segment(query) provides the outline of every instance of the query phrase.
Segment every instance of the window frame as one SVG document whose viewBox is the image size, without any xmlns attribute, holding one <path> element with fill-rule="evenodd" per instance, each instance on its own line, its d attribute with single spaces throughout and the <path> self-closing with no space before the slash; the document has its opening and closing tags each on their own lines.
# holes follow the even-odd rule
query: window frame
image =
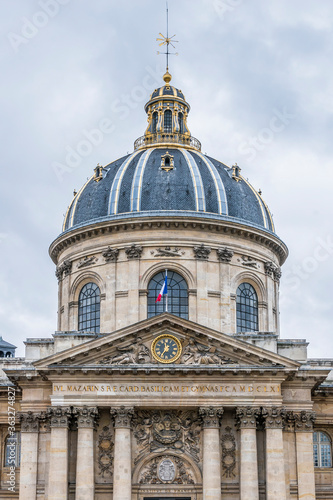
<svg viewBox="0 0 333 500">
<path fill-rule="evenodd" d="M 248 281 L 243 281 L 237 286 L 236 293 L 236 333 L 259 332 L 259 302 L 258 293 L 256 289 L 253 284 Z M 242 298 L 238 291 L 241 289 L 241 293 L 251 290 L 253 296 L 249 296 L 249 294 L 242 294 L 244 298 L 242 302 L 238 299 Z M 255 302 L 255 305 L 251 304 L 251 300 Z M 252 324 L 248 327 L 247 324 Z"/>
<path fill-rule="evenodd" d="M 328 432 L 321 429 L 314 429 L 313 434 L 313 461 L 315 470 L 322 469 L 320 470 L 325 470 L 332 469 L 333 467 L 332 444 L 332 439 L 329 433 Z M 330 457 L 330 465 L 322 465 L 322 457 L 321 448 L 324 446 L 329 446 Z M 327 441 L 323 441 L 319 440 L 315 441 L 315 436 L 317 433 L 319 437 L 320 435 L 321 434 L 327 437 Z M 315 460 L 315 446 L 319 447 L 318 448 L 317 459 L 318 457 L 318 465 L 316 465 Z"/>
<path fill-rule="evenodd" d="M 189 288 L 188 283 L 185 277 L 177 271 L 168 269 L 168 312 L 178 317 L 185 319 L 189 319 Z M 157 303 L 156 300 L 161 289 L 165 278 L 165 271 L 159 270 L 150 278 L 147 287 L 147 318 L 151 318 L 156 316 L 165 312 L 165 297 L 163 294 L 161 301 Z M 181 285 L 178 288 L 177 285 Z"/>
<path fill-rule="evenodd" d="M 99 286 L 93 281 L 90 281 L 82 285 L 78 297 L 78 313 L 77 326 L 79 332 L 91 332 L 100 333 L 100 329 L 101 301 L 101 291 Z M 92 295 L 81 298 L 82 294 L 85 293 L 85 288 L 88 292 L 93 287 L 96 294 Z M 86 301 L 86 303 L 82 304 L 83 301 Z"/>
<path fill-rule="evenodd" d="M 18 438 L 17 442 L 15 444 L 15 464 L 11 463 L 7 463 L 7 458 L 10 459 L 6 456 L 8 455 L 7 451 L 7 447 L 12 445 L 8 445 L 8 440 L 13 438 L 13 436 L 9 434 L 5 437 L 4 444 L 4 451 L 3 460 L 4 468 L 6 469 L 12 467 L 18 468 L 20 467 L 21 459 L 21 432 L 19 431 L 12 433 L 19 437 Z"/>
</svg>

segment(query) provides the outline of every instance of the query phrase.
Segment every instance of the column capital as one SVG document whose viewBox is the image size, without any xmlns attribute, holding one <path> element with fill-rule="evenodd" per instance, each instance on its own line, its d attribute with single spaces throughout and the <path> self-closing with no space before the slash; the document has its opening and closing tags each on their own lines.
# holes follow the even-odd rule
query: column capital
<svg viewBox="0 0 333 500">
<path fill-rule="evenodd" d="M 262 416 L 264 420 L 266 429 L 282 429 L 283 427 L 285 415 L 286 413 L 285 408 L 281 407 L 269 407 L 267 408 L 262 408 Z"/>
<path fill-rule="evenodd" d="M 297 413 L 294 413 L 295 425 L 295 432 L 313 432 L 313 425 L 316 417 L 316 413 L 311 411 L 304 411 L 306 410 Z"/>
<path fill-rule="evenodd" d="M 91 428 L 95 429 L 99 416 L 98 408 L 96 407 L 90 407 L 85 406 L 81 407 L 77 407 L 73 409 L 73 415 L 76 416 L 78 429 L 79 428 Z"/>
<path fill-rule="evenodd" d="M 29 411 L 27 412 L 23 412 L 19 414 L 21 423 L 21 432 L 38 432 L 39 430 L 39 419 L 41 415 L 37 413 L 31 412 L 33 411 Z"/>
<path fill-rule="evenodd" d="M 199 410 L 199 416 L 201 417 L 202 421 L 203 428 L 218 428 L 220 424 L 220 419 L 222 418 L 223 412 L 223 408 L 221 407 L 200 407 Z"/>
<path fill-rule="evenodd" d="M 260 414 L 260 409 L 255 407 L 247 406 L 249 407 L 237 407 L 236 410 L 236 418 L 237 426 L 239 429 L 246 428 L 251 429 L 256 429 L 257 425 L 257 420 Z"/>
<path fill-rule="evenodd" d="M 61 407 L 57 406 L 59 407 L 52 407 L 48 409 L 48 414 L 50 418 L 50 420 L 51 428 L 58 427 L 68 428 L 69 426 L 70 420 L 72 416 L 72 412 L 70 407 Z"/>
<path fill-rule="evenodd" d="M 110 412 L 111 414 L 114 418 L 115 424 L 115 428 L 131 428 L 131 421 L 134 414 L 134 408 L 132 407 L 128 407 L 122 406 L 119 408 L 111 408 Z"/>
</svg>

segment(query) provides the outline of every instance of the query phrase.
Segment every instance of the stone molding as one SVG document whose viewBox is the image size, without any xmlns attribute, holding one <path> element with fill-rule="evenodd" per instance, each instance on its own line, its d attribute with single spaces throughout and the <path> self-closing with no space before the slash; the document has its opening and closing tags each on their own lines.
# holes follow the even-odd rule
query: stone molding
<svg viewBox="0 0 333 500">
<path fill-rule="evenodd" d="M 41 415 L 36 413 L 31 412 L 33 411 L 29 411 L 25 413 L 20 413 L 21 428 L 21 432 L 31 433 L 34 432 L 39 432 L 39 419 Z"/>
<path fill-rule="evenodd" d="M 219 428 L 220 424 L 220 419 L 222 418 L 223 412 L 223 408 L 219 407 L 200 407 L 199 410 L 199 416 L 201 417 L 202 423 L 203 428 Z"/>
<path fill-rule="evenodd" d="M 282 429 L 283 427 L 286 413 L 285 408 L 281 407 L 271 407 L 269 408 L 262 408 L 262 416 L 264 420 L 265 428 L 266 429 Z"/>
<path fill-rule="evenodd" d="M 131 424 L 132 418 L 134 414 L 134 408 L 132 407 L 128 407 L 122 406 L 119 408 L 112 408 L 110 411 L 113 418 L 114 418 L 115 428 L 131 428 Z"/>
<path fill-rule="evenodd" d="M 91 428 L 96 429 L 96 425 L 98 421 L 99 415 L 98 408 L 96 407 L 90 407 L 85 406 L 81 407 L 78 407 L 73 409 L 73 415 L 75 415 L 77 420 L 77 424 L 78 428 Z"/>
<path fill-rule="evenodd" d="M 50 422 L 51 428 L 56 427 L 68 428 L 71 420 L 72 414 L 71 408 L 67 407 L 51 407 L 48 411 L 48 415 L 50 418 Z"/>
<path fill-rule="evenodd" d="M 248 406 L 249 407 L 236 407 L 236 420 L 238 429 L 256 429 L 257 425 L 258 418 L 261 413 L 259 408 L 252 407 Z"/>
</svg>

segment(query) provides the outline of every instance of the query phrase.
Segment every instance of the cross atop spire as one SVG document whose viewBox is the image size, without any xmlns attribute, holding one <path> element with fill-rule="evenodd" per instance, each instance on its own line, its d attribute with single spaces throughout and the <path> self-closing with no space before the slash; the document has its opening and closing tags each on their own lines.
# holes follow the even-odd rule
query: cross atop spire
<svg viewBox="0 0 333 500">
<path fill-rule="evenodd" d="M 162 53 L 158 51 L 157 54 L 162 54 L 166 55 L 166 72 L 164 76 L 164 80 L 167 84 L 170 83 L 172 77 L 171 76 L 169 72 L 169 55 L 178 55 L 178 53 L 171 53 L 169 52 L 169 48 L 170 44 L 173 48 L 176 48 L 174 44 L 179 42 L 173 39 L 176 35 L 169 37 L 169 32 L 168 7 L 168 3 L 166 3 L 166 7 L 167 27 L 167 33 L 165 37 L 162 33 L 159 33 L 160 37 L 160 38 L 155 39 L 159 42 L 159 47 L 166 45 L 166 52 Z"/>
</svg>

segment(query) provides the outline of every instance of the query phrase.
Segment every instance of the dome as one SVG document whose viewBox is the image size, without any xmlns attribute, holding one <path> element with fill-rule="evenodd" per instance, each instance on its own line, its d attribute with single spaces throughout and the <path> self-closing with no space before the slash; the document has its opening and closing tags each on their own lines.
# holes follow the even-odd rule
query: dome
<svg viewBox="0 0 333 500">
<path fill-rule="evenodd" d="M 147 216 L 194 216 L 207 219 L 212 218 L 236 222 L 271 232 L 275 232 L 271 215 L 260 194 L 240 174 L 240 168 L 236 165 L 230 167 L 206 155 L 201 152 L 201 143 L 191 135 L 187 122 L 190 107 L 181 91 L 170 85 L 171 76 L 167 71 L 164 77 L 165 85 L 154 91 L 145 107 L 148 118 L 148 125 L 144 135 L 134 142 L 134 152 L 103 167 L 97 166 L 92 176 L 75 196 L 67 211 L 64 222 L 63 231 L 111 220 Z"/>
<path fill-rule="evenodd" d="M 65 231 L 75 227 L 82 226 L 110 219 L 125 218 L 152 215 L 178 215 L 185 216 L 194 215 L 204 218 L 219 218 L 274 231 L 271 214 L 258 192 L 241 176 L 239 166 L 229 167 L 219 161 L 209 157 L 196 150 L 184 147 L 150 147 L 138 150 L 103 167 L 97 167 L 95 173 L 75 196 L 66 214 L 63 229 Z"/>
</svg>

